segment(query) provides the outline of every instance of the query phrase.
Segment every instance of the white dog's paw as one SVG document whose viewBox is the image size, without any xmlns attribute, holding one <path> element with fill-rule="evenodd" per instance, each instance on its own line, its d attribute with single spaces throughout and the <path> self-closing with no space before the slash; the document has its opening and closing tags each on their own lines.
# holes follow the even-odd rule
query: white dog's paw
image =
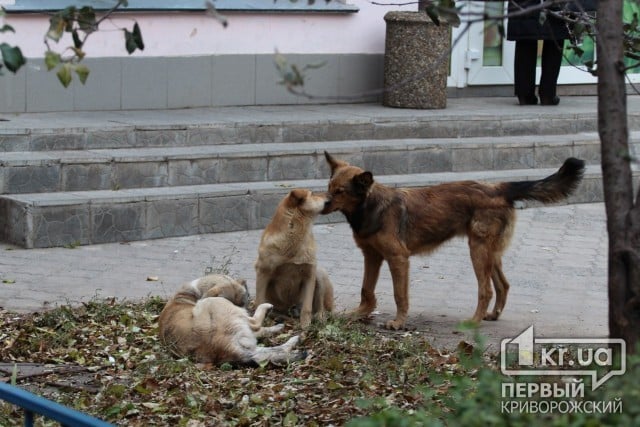
<svg viewBox="0 0 640 427">
<path fill-rule="evenodd" d="M 261 311 L 268 312 L 272 310 L 273 308 L 273 304 L 269 303 L 261 303 L 256 309 L 256 311 Z"/>
<path fill-rule="evenodd" d="M 279 324 L 274 325 L 271 327 L 273 332 L 279 332 L 283 330 L 285 325 L 281 323 Z"/>
<path fill-rule="evenodd" d="M 300 337 L 297 335 L 289 339 L 284 345 L 288 350 L 289 350 L 296 346 L 299 342 L 300 341 Z"/>
</svg>

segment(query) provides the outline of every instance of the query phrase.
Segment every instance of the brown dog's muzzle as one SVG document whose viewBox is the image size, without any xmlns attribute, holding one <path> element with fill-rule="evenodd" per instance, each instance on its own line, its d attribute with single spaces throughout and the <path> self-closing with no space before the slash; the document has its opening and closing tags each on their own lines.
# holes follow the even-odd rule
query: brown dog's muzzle
<svg viewBox="0 0 640 427">
<path fill-rule="evenodd" d="M 333 207 L 332 206 L 331 199 L 328 195 L 323 209 L 321 212 L 322 215 L 328 214 L 334 211 Z"/>
</svg>

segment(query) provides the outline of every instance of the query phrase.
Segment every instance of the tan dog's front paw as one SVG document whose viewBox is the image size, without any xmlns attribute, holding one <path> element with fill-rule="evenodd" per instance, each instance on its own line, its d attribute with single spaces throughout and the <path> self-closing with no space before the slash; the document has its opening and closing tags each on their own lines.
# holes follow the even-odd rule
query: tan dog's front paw
<svg viewBox="0 0 640 427">
<path fill-rule="evenodd" d="M 312 313 L 308 311 L 302 311 L 301 315 L 300 316 L 300 323 L 302 328 L 308 328 L 311 323 L 312 317 Z"/>
<path fill-rule="evenodd" d="M 405 323 L 404 321 L 400 321 L 400 320 L 395 319 L 388 321 L 385 325 L 387 329 L 393 330 L 397 330 L 404 329 Z"/>
<path fill-rule="evenodd" d="M 320 322 L 324 322 L 326 319 L 326 311 L 322 310 L 323 311 L 318 311 L 314 316 L 316 320 Z"/>
</svg>

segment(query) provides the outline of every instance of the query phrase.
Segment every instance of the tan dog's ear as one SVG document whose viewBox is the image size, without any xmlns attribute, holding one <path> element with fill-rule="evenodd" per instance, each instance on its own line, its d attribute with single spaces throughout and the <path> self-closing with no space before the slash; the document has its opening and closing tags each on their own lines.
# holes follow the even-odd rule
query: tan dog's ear
<svg viewBox="0 0 640 427">
<path fill-rule="evenodd" d="M 327 161 L 331 169 L 331 176 L 333 176 L 336 169 L 343 166 L 348 166 L 348 163 L 340 160 L 337 160 L 326 151 L 324 151 L 324 154 Z"/>
<path fill-rule="evenodd" d="M 290 201 L 290 205 L 294 206 L 298 206 L 299 205 L 306 199 L 308 191 L 303 189 L 293 189 L 289 194 Z"/>
<path fill-rule="evenodd" d="M 366 194 L 373 183 L 374 182 L 372 173 L 368 171 L 367 171 L 355 176 L 352 181 L 353 183 L 353 187 L 357 195 L 362 195 Z"/>
</svg>

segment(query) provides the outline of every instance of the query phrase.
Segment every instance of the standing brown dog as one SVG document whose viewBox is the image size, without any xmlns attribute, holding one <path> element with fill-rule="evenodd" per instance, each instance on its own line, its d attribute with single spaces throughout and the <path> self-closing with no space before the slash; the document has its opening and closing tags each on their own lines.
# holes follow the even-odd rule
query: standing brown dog
<svg viewBox="0 0 640 427">
<path fill-rule="evenodd" d="M 374 182 L 372 173 L 335 158 L 325 152 L 326 159 L 331 168 L 328 200 L 322 213 L 326 214 L 339 210 L 344 214 L 352 229 L 354 238 L 364 255 L 364 274 L 360 304 L 353 314 L 362 317 L 368 316 L 376 306 L 375 288 L 382 262 L 386 260 L 391 271 L 397 312 L 395 319 L 387 322 L 387 328 L 399 329 L 404 327 L 408 311 L 409 259 L 411 255 L 430 252 L 452 237 L 467 235 L 472 263 L 478 282 L 478 304 L 472 320 L 477 323 L 483 320 L 497 320 L 505 306 L 509 285 L 503 273 L 501 259 L 512 235 L 515 221 L 514 202 L 520 200 L 534 200 L 546 203 L 556 202 L 569 196 L 580 182 L 584 172 L 584 161 L 573 158 L 567 159 L 557 173 L 541 180 L 497 183 L 483 183 L 472 181 L 463 181 L 419 188 L 393 188 Z M 496 299 L 492 313 L 487 312 L 492 295 L 491 281 L 496 293 Z"/>
</svg>

